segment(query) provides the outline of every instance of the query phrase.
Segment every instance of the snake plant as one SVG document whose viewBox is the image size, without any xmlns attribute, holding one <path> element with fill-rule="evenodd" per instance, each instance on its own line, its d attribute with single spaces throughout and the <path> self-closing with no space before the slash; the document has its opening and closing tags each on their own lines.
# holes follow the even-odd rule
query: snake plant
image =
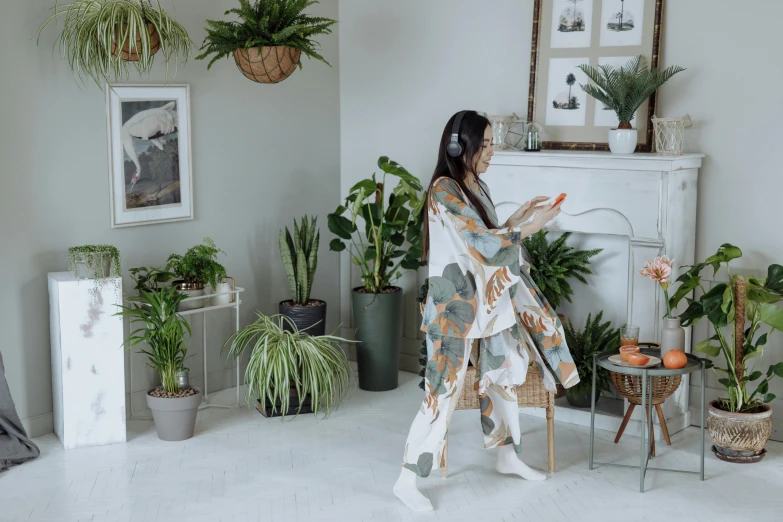
<svg viewBox="0 0 783 522">
<path fill-rule="evenodd" d="M 309 300 L 317 264 L 318 247 L 321 233 L 317 230 L 317 217 L 310 218 L 306 216 L 301 219 L 301 227 L 294 219 L 294 231 L 293 238 L 287 226 L 279 234 L 279 245 L 282 261 L 285 268 L 292 296 L 293 303 L 298 306 L 305 306 Z"/>
</svg>

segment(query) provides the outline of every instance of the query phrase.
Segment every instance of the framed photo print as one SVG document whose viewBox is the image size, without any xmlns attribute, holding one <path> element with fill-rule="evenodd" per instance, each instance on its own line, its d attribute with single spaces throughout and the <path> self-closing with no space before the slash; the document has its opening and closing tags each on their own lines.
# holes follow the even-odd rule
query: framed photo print
<svg viewBox="0 0 783 522">
<path fill-rule="evenodd" d="M 193 219 L 193 198 L 190 126 L 189 85 L 116 85 L 107 87 L 107 105 L 111 214 L 111 228 L 160 223 Z"/>
<path fill-rule="evenodd" d="M 536 122 L 545 128 L 542 148 L 573 150 L 608 150 L 608 129 L 616 128 L 619 123 L 615 112 L 586 94 L 581 87 L 590 81 L 578 66 L 584 64 L 593 66 L 608 65 L 619 68 L 636 56 L 643 55 L 651 67 L 658 67 L 663 0 L 534 0 L 533 28 L 528 106 L 528 121 Z M 638 110 L 631 124 L 638 132 L 637 152 L 648 152 L 652 150 L 653 137 L 652 118 L 655 106 L 655 93 Z"/>
</svg>

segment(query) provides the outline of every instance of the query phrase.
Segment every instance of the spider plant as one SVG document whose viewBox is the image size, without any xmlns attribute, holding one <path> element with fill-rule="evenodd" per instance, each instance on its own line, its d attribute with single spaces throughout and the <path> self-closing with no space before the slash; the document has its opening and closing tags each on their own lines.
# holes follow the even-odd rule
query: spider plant
<svg viewBox="0 0 783 522">
<path fill-rule="evenodd" d="M 268 316 L 256 312 L 258 319 L 231 336 L 224 345 L 222 351 L 228 347 L 230 356 L 239 357 L 249 348 L 250 357 L 245 376 L 248 387 L 247 401 L 250 405 L 256 397 L 260 400 L 262 408 L 266 408 L 267 400 L 271 402 L 273 415 L 279 406 L 281 414 L 287 414 L 290 404 L 290 390 L 295 389 L 301 403 L 310 395 L 312 412 L 316 414 L 322 409 L 327 417 L 334 408 L 338 406 L 347 391 L 352 371 L 346 357 L 337 343 L 350 341 L 332 335 L 312 336 L 298 330 L 291 320 L 282 315 Z M 284 328 L 284 321 L 289 324 Z"/>
<path fill-rule="evenodd" d="M 162 386 L 166 392 L 178 392 L 180 388 L 176 376 L 178 371 L 185 370 L 184 363 L 187 353 L 187 347 L 185 343 L 185 332 L 191 336 L 191 329 L 187 322 L 177 311 L 179 305 L 187 296 L 173 287 L 168 287 L 158 291 L 147 292 L 142 291 L 140 297 L 131 299 L 131 306 L 119 305 L 122 310 L 116 314 L 130 319 L 131 325 L 141 323 L 141 327 L 133 331 L 126 340 L 126 348 L 131 348 L 145 342 L 149 348 L 139 350 L 148 356 L 148 365 L 159 373 Z"/>
<path fill-rule="evenodd" d="M 76 0 L 61 7 L 59 0 L 55 2 L 54 13 L 43 22 L 38 31 L 38 39 L 48 25 L 59 18 L 63 18 L 63 28 L 55 42 L 55 47 L 59 46 L 61 55 L 66 57 L 73 72 L 82 81 L 89 76 L 100 88 L 102 80 L 111 85 L 114 81 L 128 78 L 131 63 L 141 76 L 149 73 L 153 65 L 153 59 L 158 49 L 163 53 L 168 79 L 169 63 L 181 55 L 186 62 L 194 45 L 184 27 L 174 20 L 161 6 L 159 0 Z"/>
<path fill-rule="evenodd" d="M 600 65 L 597 69 L 587 64 L 577 66 L 596 84 L 580 85 L 584 91 L 616 112 L 619 120 L 618 129 L 632 129 L 631 122 L 637 109 L 661 86 L 673 76 L 686 69 L 675 65 L 661 71 L 656 68 L 649 69 L 645 58 L 641 55 L 633 58 L 627 63 L 618 69 L 608 65 Z"/>
</svg>

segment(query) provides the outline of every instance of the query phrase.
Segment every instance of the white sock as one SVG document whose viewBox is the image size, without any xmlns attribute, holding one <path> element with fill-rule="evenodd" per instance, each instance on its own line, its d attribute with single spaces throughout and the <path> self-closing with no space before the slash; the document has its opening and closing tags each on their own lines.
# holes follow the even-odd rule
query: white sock
<svg viewBox="0 0 783 522">
<path fill-rule="evenodd" d="M 532 469 L 518 458 L 513 445 L 506 445 L 498 448 L 498 455 L 496 469 L 499 473 L 506 474 L 514 474 L 530 481 L 542 481 L 547 479 L 546 475 Z"/>
<path fill-rule="evenodd" d="M 423 512 L 432 511 L 433 507 L 429 499 L 418 491 L 416 484 L 416 475 L 411 469 L 403 468 L 398 479 L 393 488 L 394 493 L 407 507 L 416 512 Z"/>
</svg>

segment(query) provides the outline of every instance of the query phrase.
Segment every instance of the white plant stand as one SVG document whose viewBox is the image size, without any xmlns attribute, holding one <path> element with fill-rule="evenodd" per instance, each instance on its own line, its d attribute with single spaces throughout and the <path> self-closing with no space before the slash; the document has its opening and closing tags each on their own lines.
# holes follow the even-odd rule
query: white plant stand
<svg viewBox="0 0 783 522">
<path fill-rule="evenodd" d="M 204 314 L 202 317 L 202 341 L 204 366 L 203 399 L 202 403 L 199 407 L 199 410 L 210 408 L 215 408 L 230 409 L 230 406 L 208 403 L 208 389 L 207 340 L 206 314 L 212 311 L 229 308 L 234 308 L 235 314 L 235 332 L 239 332 L 239 308 L 241 301 L 238 296 L 245 288 L 237 287 L 227 292 L 221 292 L 221 295 L 227 293 L 231 294 L 234 301 L 226 304 L 210 306 L 179 312 L 180 316 L 187 316 L 199 314 Z M 236 365 L 236 401 L 237 408 L 240 404 L 240 369 L 239 358 L 237 358 Z M 130 417 L 134 419 L 134 414 L 132 402 L 132 395 L 133 391 L 132 384 L 133 366 L 131 361 L 129 365 L 129 376 L 131 391 Z M 186 298 L 181 302 L 192 302 L 200 300 L 206 300 L 215 297 L 215 293 L 206 295 Z M 131 358 L 133 353 L 131 350 Z"/>
</svg>

